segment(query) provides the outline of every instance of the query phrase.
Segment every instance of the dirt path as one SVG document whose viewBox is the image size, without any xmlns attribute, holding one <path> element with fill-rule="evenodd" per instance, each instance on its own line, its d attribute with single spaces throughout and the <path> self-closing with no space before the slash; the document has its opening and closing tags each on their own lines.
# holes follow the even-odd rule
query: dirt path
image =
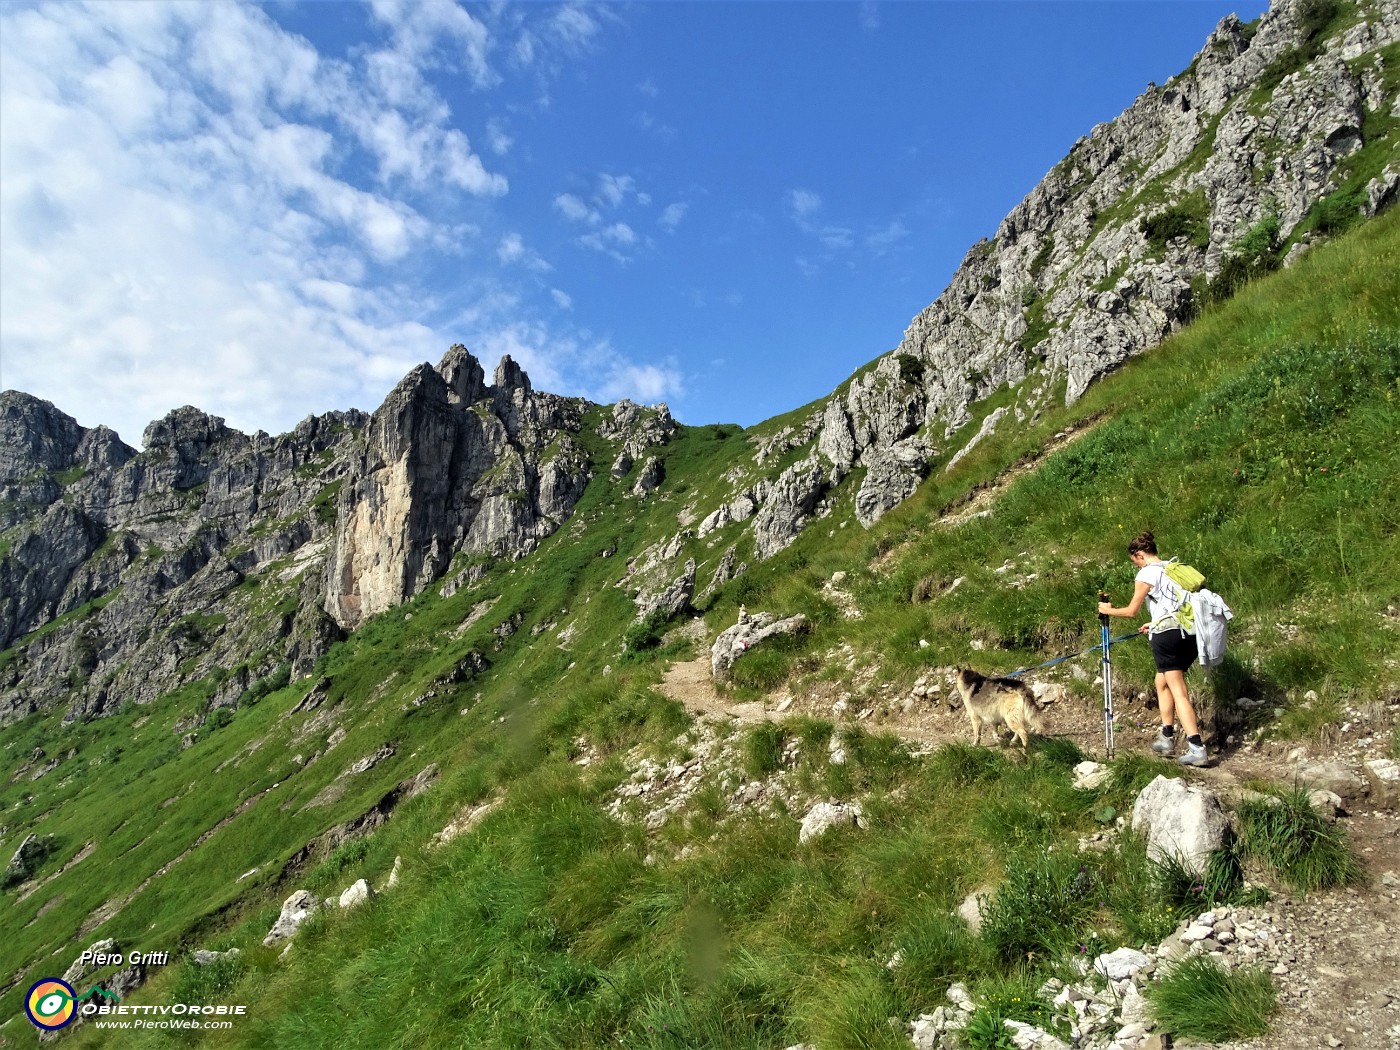
<svg viewBox="0 0 1400 1050">
<path fill-rule="evenodd" d="M 1269 1035 L 1233 1045 L 1228 1050 L 1400 1050 L 1400 828 L 1400 813 L 1394 807 L 1373 806 L 1361 795 L 1346 801 L 1347 814 L 1339 819 L 1363 866 L 1365 879 L 1358 887 L 1302 895 L 1279 891 L 1266 909 L 1274 915 L 1284 942 L 1271 971 L 1281 1004 Z M 864 717 L 840 710 L 837 687 L 822 684 L 796 696 L 787 691 L 756 701 L 735 704 L 720 695 L 711 681 L 709 659 L 673 664 L 663 679 L 662 690 L 698 716 L 716 720 L 732 718 L 745 725 L 801 713 L 896 735 L 921 749 L 970 738 L 965 715 L 948 704 L 949 685 L 929 680 L 942 690 L 924 697 L 899 696 L 889 690 Z M 1214 765 L 1189 774 L 1231 801 L 1259 782 L 1292 783 L 1300 763 L 1291 745 L 1255 750 L 1213 751 Z M 1071 739 L 1086 753 L 1102 757 L 1104 748 L 1102 708 L 1098 702 L 1081 698 L 1052 708 L 1050 735 Z M 1121 704 L 1118 714 L 1117 751 L 1149 754 L 1156 723 L 1154 708 L 1140 701 Z M 1355 741 L 1339 740 L 1310 758 L 1356 760 Z"/>
<path fill-rule="evenodd" d="M 694 714 L 713 719 L 731 718 L 742 724 L 781 720 L 799 713 L 844 724 L 857 724 L 873 732 L 887 732 L 916 745 L 934 746 L 953 741 L 970 739 L 970 725 L 960 707 L 949 703 L 951 669 L 931 671 L 927 676 L 930 696 L 897 695 L 889 691 L 864 710 L 841 706 L 844 695 L 837 687 L 822 682 L 799 694 L 787 690 L 753 701 L 735 702 L 721 695 L 713 683 L 708 657 L 672 664 L 665 673 L 660 689 Z M 1050 735 L 1074 740 L 1086 753 L 1101 754 L 1104 746 L 1102 708 L 1098 701 L 1076 700 L 1049 709 Z M 1121 729 L 1117 746 L 1146 751 L 1151 739 L 1151 729 Z M 1145 728 L 1152 724 L 1134 716 Z"/>
<path fill-rule="evenodd" d="M 1339 820 L 1361 863 L 1365 877 L 1356 887 L 1304 895 L 1278 891 L 1267 909 L 1274 916 L 1283 941 L 1270 971 L 1279 995 L 1279 1011 L 1267 1036 L 1231 1045 L 1227 1050 L 1400 1050 L 1400 806 L 1375 804 L 1358 788 L 1347 798 Z M 952 669 L 932 669 L 909 694 L 872 680 L 872 672 L 858 672 L 850 688 L 864 694 L 858 697 L 840 685 L 826 682 L 744 703 L 732 703 L 715 689 L 708 656 L 670 666 L 660 688 L 699 717 L 749 724 L 780 720 L 798 713 L 899 736 L 921 750 L 971 738 L 965 714 L 950 702 Z M 1339 762 L 1355 770 L 1364 758 L 1381 757 L 1396 717 L 1393 701 L 1349 722 L 1324 745 L 1316 744 L 1303 755 L 1295 744 L 1223 748 L 1207 734 L 1214 763 L 1187 774 L 1232 802 L 1259 783 L 1292 784 L 1304 758 Z M 1005 487 L 1046 457 L 1090 431 L 1101 420 L 1090 417 L 944 512 L 936 525 L 951 528 L 987 512 Z M 1049 735 L 1072 740 L 1087 754 L 1101 759 L 1105 752 L 1103 710 L 1098 698 L 1075 698 L 1049 709 Z M 1157 724 L 1156 701 L 1144 691 L 1116 703 L 1116 750 L 1149 755 Z M 870 564 L 876 572 L 898 557 L 900 546 Z M 843 604 L 843 615 L 857 619 L 861 613 L 853 601 Z M 703 652 L 707 639 L 695 636 Z"/>
</svg>

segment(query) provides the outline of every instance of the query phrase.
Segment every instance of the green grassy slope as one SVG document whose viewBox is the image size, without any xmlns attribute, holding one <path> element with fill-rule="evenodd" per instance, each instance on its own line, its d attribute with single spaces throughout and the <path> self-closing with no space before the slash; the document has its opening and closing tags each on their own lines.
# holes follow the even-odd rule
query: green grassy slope
<svg viewBox="0 0 1400 1050">
<path fill-rule="evenodd" d="M 163 969 L 132 1002 L 246 1002 L 250 1015 L 207 1043 L 242 1046 L 780 1046 L 806 1040 L 825 1047 L 908 1045 L 886 1020 L 932 1009 L 949 979 L 970 979 L 983 996 L 1022 1004 L 1067 954 L 1162 934 L 1183 901 L 1156 891 L 1130 846 L 1094 861 L 1071 851 L 1103 806 L 1129 800 L 1127 785 L 1087 797 L 1068 786 L 1076 748 L 1049 740 L 1026 765 L 956 745 L 917 759 L 891 737 L 846 729 L 847 765 L 826 762 L 831 724 L 802 719 L 731 741 L 744 780 L 784 769 L 801 798 L 862 800 L 870 826 L 798 845 L 796 814 L 731 812 L 718 777 L 654 837 L 604 813 L 634 747 L 661 758 L 688 758 L 687 716 L 654 689 L 667 660 L 691 654 L 686 641 L 631 655 L 621 649 L 634 610 L 620 582 L 626 558 L 676 533 L 680 509 L 712 510 L 724 472 L 751 467 L 752 442 L 777 422 L 741 436 L 733 427 L 687 428 L 667 450 L 667 480 L 658 498 L 622 503 L 627 482 L 594 484 L 571 521 L 526 561 L 493 565 L 485 579 L 446 600 L 431 592 L 372 621 L 323 661 L 329 696 L 315 711 L 291 713 L 313 680 L 275 691 L 181 751 L 176 724 L 202 702 L 197 688 L 86 726 L 37 715 L 5 731 L 3 822 L 55 837 L 37 891 L 0 909 L 0 952 L 18 982 L 0 996 L 0 1015 L 14 1018 L 28 983 L 61 970 L 97 937 L 116 936 L 126 951 L 241 946 L 239 963 L 203 970 L 183 961 Z M 867 532 L 854 522 L 850 481 L 832 511 L 781 554 L 726 586 L 704 613 L 711 634 L 733 622 L 737 606 L 812 616 L 810 636 L 748 655 L 735 666 L 739 695 L 850 674 L 822 654 L 847 643 L 875 670 L 871 687 L 906 685 L 928 668 L 969 660 L 1007 671 L 1092 643 L 1096 590 L 1128 591 L 1125 539 L 1150 526 L 1168 551 L 1202 567 L 1239 613 L 1228 668 L 1211 686 L 1218 710 L 1245 694 L 1294 710 L 1303 690 L 1375 700 L 1395 693 L 1400 504 L 1400 213 L 1392 212 L 1243 291 L 1167 344 L 1094 387 L 1079 403 L 998 433 Z M 405 858 L 402 885 L 358 911 L 313 922 L 284 961 L 258 944 L 294 887 L 334 895 L 361 875 L 380 884 L 397 854 Z M 441 777 L 373 834 L 283 869 L 311 837 L 360 813 L 434 761 Z M 986 879 L 1005 879 L 1011 905 L 975 939 L 948 912 Z M 936 523 L 948 510 L 1028 456 L 1035 463 L 994 495 L 989 514 L 951 528 Z M 505 799 L 475 832 L 435 851 L 426 842 L 467 805 Z M 865 617 L 845 621 L 821 587 L 841 570 Z M 736 525 L 687 547 L 709 565 L 743 530 Z M 38 781 L 19 771 L 36 745 L 65 761 Z M 1129 644 L 1118 658 L 1124 680 L 1148 677 L 1147 653 Z M 475 650 L 491 667 L 453 683 L 451 672 Z M 198 1042 L 192 1034 L 148 1033 L 120 1045 Z M 21 1015 L 0 1030 L 11 1046 L 34 1039 Z M 394 754 L 363 774 L 342 774 L 387 743 Z M 1057 433 L 1088 431 L 1061 451 L 1039 456 Z M 89 1027 L 74 1045 L 115 1045 Z"/>
</svg>

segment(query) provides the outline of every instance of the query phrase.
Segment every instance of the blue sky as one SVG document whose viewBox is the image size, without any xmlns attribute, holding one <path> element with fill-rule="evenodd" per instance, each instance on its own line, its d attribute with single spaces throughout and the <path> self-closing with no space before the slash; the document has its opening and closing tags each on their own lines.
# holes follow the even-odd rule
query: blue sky
<svg viewBox="0 0 1400 1050">
<path fill-rule="evenodd" d="M 825 395 L 860 365 L 895 346 L 911 318 L 938 295 L 963 257 L 1095 123 L 1112 119 L 1148 86 L 1184 69 L 1221 16 L 1257 17 L 1265 4 L 1140 2 L 459 4 L 449 0 L 249 4 L 116 0 L 89 4 L 0 3 L 0 384 L 46 397 L 90 427 L 104 422 L 136 444 L 146 423 L 187 402 L 227 418 L 233 427 L 282 433 L 308 414 L 352 406 L 372 411 L 408 369 L 462 341 L 491 369 L 504 352 L 523 363 L 538 388 L 600 400 L 667 401 L 683 423 L 757 422 Z"/>
</svg>

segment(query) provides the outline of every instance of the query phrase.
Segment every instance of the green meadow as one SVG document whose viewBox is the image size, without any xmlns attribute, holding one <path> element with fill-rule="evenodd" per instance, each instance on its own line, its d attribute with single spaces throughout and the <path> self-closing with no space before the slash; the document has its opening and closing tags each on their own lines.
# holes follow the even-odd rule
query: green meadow
<svg viewBox="0 0 1400 1050">
<path fill-rule="evenodd" d="M 676 534 L 678 511 L 708 513 L 753 466 L 754 444 L 807 415 L 804 409 L 748 430 L 723 425 L 684 428 L 664 451 L 667 478 L 659 494 L 634 500 L 607 474 L 612 451 L 593 435 L 594 480 L 571 521 L 524 560 L 491 562 L 480 581 L 445 599 L 434 589 L 378 617 L 328 653 L 310 679 L 269 684 L 182 749 L 180 727 L 203 710 L 214 683 L 200 683 L 87 724 L 37 714 L 5 729 L 0 747 L 0 822 L 53 838 L 32 892 L 3 891 L 0 1044 L 34 1045 L 20 1002 L 33 980 L 58 974 L 99 937 L 173 956 L 129 1003 L 222 1002 L 249 1006 L 230 1032 L 102 1033 L 86 1025 L 66 1040 L 73 1046 L 422 1047 L 908 1047 L 903 1024 L 941 1004 L 948 983 L 965 980 L 982 1008 L 971 1040 L 1002 1016 L 1062 1025 L 1036 990 L 1085 955 L 1163 937 L 1192 906 L 1241 895 L 1240 866 L 1279 856 L 1278 884 L 1306 892 L 1359 877 L 1345 840 L 1311 826 L 1290 800 L 1256 814 L 1207 891 L 1151 864 L 1130 835 L 1100 853 L 1077 849 L 1162 768 L 1124 751 L 1104 788 L 1075 791 L 1069 770 L 1086 755 L 1067 739 L 1037 740 L 1027 757 L 952 742 L 923 755 L 875 727 L 805 718 L 727 731 L 706 784 L 658 831 L 610 816 L 608 806 L 641 757 L 687 761 L 702 739 L 687 712 L 657 689 L 667 664 L 703 654 L 669 624 L 629 634 L 635 609 L 620 582 L 627 559 Z M 1207 307 L 1190 327 L 1095 385 L 1072 407 L 1055 402 L 1021 426 L 1008 421 L 950 471 L 948 441 L 919 492 L 867 531 L 853 519 L 858 474 L 833 492 L 834 510 L 773 559 L 756 563 L 742 523 L 685 543 L 704 585 L 728 545 L 750 568 L 699 608 L 708 637 L 734 623 L 739 607 L 812 618 L 810 633 L 747 655 L 734 666 L 733 700 L 831 682 L 852 691 L 907 688 L 930 669 L 968 663 L 1001 673 L 1097 643 L 1096 593 L 1131 590 L 1126 540 L 1150 527 L 1167 553 L 1199 566 L 1237 612 L 1226 666 L 1193 685 L 1218 723 L 1279 736 L 1311 734 L 1342 709 L 1394 695 L 1400 578 L 1400 212 L 1392 210 Z M 799 844 L 800 808 L 731 809 L 724 765 L 741 780 L 786 776 L 803 799 L 860 801 L 866 823 Z M 333 896 L 362 876 L 379 887 L 402 856 L 400 883 L 360 908 L 313 918 L 284 957 L 260 944 L 293 889 Z M 304 853 L 326 829 L 355 818 L 433 763 L 438 779 L 369 835 Z M 953 914 L 970 891 L 1000 885 L 979 936 Z M 1145 646 L 1121 645 L 1114 651 L 1118 679 L 1146 685 L 1152 670 Z M 468 807 L 500 800 L 479 826 L 439 848 L 430 839 Z M 863 616 L 846 620 L 822 587 L 839 571 Z M 197 968 L 191 951 L 240 947 L 238 960 Z M 37 781 L 24 771 L 36 746 L 63 763 Z M 867 682 L 827 653 L 845 644 L 857 655 Z M 983 403 L 961 439 L 1016 390 Z M 1264 1017 L 1272 999 L 1253 987 L 1239 990 Z M 833 731 L 850 755 L 844 766 L 827 761 Z M 979 493 L 989 514 L 952 522 Z M 321 680 L 324 698 L 313 710 L 292 711 Z M 393 752 L 361 774 L 351 764 L 382 749 Z M 1086 700 L 1097 686 L 1067 679 Z"/>
</svg>

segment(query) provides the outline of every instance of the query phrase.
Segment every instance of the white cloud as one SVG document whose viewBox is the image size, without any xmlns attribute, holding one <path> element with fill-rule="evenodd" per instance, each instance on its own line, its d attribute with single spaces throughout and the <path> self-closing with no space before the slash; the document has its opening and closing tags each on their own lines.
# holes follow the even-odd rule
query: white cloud
<svg viewBox="0 0 1400 1050">
<path fill-rule="evenodd" d="M 489 196 L 502 196 L 508 191 L 508 182 L 504 176 L 487 172 L 479 157 L 471 152 L 467 138 L 459 130 L 451 129 L 444 134 L 442 145 L 442 170 L 448 181 L 476 195 Z"/>
<path fill-rule="evenodd" d="M 622 21 L 620 14 L 607 4 L 570 4 L 560 7 L 495 2 L 487 6 L 485 16 L 499 39 L 514 41 L 504 50 L 509 64 L 519 71 L 528 72 L 538 77 L 539 96 L 534 106 L 543 109 L 550 106 L 549 82 L 560 75 L 569 62 L 596 50 L 606 25 Z"/>
<path fill-rule="evenodd" d="M 515 321 L 483 333 L 469 344 L 489 372 L 500 358 L 508 355 L 522 367 L 530 377 L 532 385 L 541 389 L 558 390 L 567 384 L 558 365 L 572 347 L 562 347 L 544 325 L 527 321 Z"/>
<path fill-rule="evenodd" d="M 122 134 L 129 135 L 139 132 L 160 116 L 166 99 L 166 93 L 149 73 L 125 54 L 116 56 L 107 64 L 95 69 L 84 77 L 84 87 L 94 106 L 105 114 Z"/>
<path fill-rule="evenodd" d="M 464 67 L 478 88 L 490 87 L 499 82 L 499 76 L 491 69 L 488 57 L 491 41 L 487 28 L 453 0 L 371 0 L 371 8 L 376 18 L 390 29 L 394 40 L 393 54 L 415 68 L 441 67 L 455 70 Z"/>
<path fill-rule="evenodd" d="M 237 4 L 44 3 L 0 6 L 0 350 L 5 384 L 48 398 L 89 426 L 106 422 L 134 444 L 147 423 L 181 404 L 196 404 L 243 430 L 285 430 L 308 413 L 353 406 L 372 408 L 411 367 L 464 340 L 486 361 L 511 351 L 542 388 L 571 392 L 680 390 L 673 368 L 629 360 L 603 341 L 533 320 L 525 295 L 554 317 L 574 306 L 570 295 L 539 280 L 551 266 L 491 210 L 509 186 L 486 162 L 426 74 L 454 70 L 480 100 L 512 68 L 509 42 L 530 35 L 536 47 L 533 82 L 544 84 L 565 55 L 596 46 L 612 12 L 493 4 L 472 14 L 453 2 L 375 0 L 369 35 L 335 58 L 282 28 L 260 7 Z M 612 175 L 598 183 L 596 200 L 561 194 L 555 204 L 621 262 L 650 242 L 620 215 L 603 213 L 601 200 L 644 206 L 632 176 Z M 493 158 L 515 147 L 507 125 L 484 104 L 473 107 L 473 139 Z M 452 285 L 438 278 L 445 255 L 506 267 L 452 265 L 470 276 Z"/>
<path fill-rule="evenodd" d="M 626 397 L 644 404 L 681 395 L 685 386 L 674 362 L 654 363 L 632 361 L 617 351 L 608 341 L 582 333 L 560 332 L 541 322 L 516 320 L 485 329 L 474 336 L 468 344 L 489 370 L 504 354 L 509 354 L 529 375 L 534 386 L 543 389 L 574 389 L 593 401 L 607 403 Z"/>
<path fill-rule="evenodd" d="M 429 321 L 448 310 L 418 279 L 443 252 L 468 252 L 476 229 L 450 210 L 461 194 L 488 200 L 507 192 L 505 177 L 489 171 L 422 70 L 459 68 L 478 91 L 496 84 L 490 31 L 453 2 L 409 4 L 380 0 L 371 8 L 388 46 L 358 45 L 345 60 L 320 54 L 307 40 L 283 30 L 258 6 L 231 4 L 58 3 L 0 8 L 0 347 L 5 384 L 50 399 L 89 426 L 105 422 L 136 443 L 146 423 L 180 404 L 193 403 L 244 429 L 286 429 L 310 411 L 374 405 L 415 362 L 436 358 L 459 333 Z M 547 271 L 546 261 L 508 233 L 495 249 L 515 266 Z M 509 135 L 488 123 L 485 140 L 497 154 L 510 148 Z"/>
<path fill-rule="evenodd" d="M 498 258 L 503 264 L 509 264 L 518 261 L 524 257 L 526 251 L 521 237 L 517 234 L 511 233 L 502 238 L 497 250 Z"/>
<path fill-rule="evenodd" d="M 822 198 L 814 192 L 803 189 L 793 189 L 788 192 L 787 201 L 790 212 L 797 220 L 805 220 L 821 208 L 822 204 Z"/>
<path fill-rule="evenodd" d="M 555 196 L 553 203 L 554 208 L 571 221 L 582 222 L 595 225 L 602 221 L 600 213 L 591 207 L 573 193 L 563 193 Z"/>
<path fill-rule="evenodd" d="M 841 251 L 854 246 L 852 231 L 844 227 L 832 225 L 821 225 L 813 221 L 814 217 L 823 207 L 823 200 L 819 194 L 805 189 L 789 190 L 786 199 L 788 211 L 797 227 L 805 233 L 815 238 L 820 245 L 829 252 Z M 799 267 L 805 275 L 811 276 L 811 268 L 817 265 L 813 260 L 804 258 L 798 260 Z"/>
<path fill-rule="evenodd" d="M 898 216 L 877 227 L 865 228 L 863 233 L 853 226 L 819 221 L 818 214 L 823 211 L 824 202 L 821 196 L 813 191 L 799 188 L 789 190 L 784 198 L 785 207 L 794 225 L 813 242 L 814 253 L 805 252 L 794 260 L 803 276 L 813 276 L 838 255 L 858 249 L 876 257 L 888 254 L 909 236 L 909 230 Z"/>
<path fill-rule="evenodd" d="M 825 226 L 814 232 L 819 242 L 826 248 L 833 251 L 838 251 L 851 248 L 854 243 L 852 231 L 844 227 L 832 226 Z"/>
<path fill-rule="evenodd" d="M 891 220 L 885 227 L 869 232 L 864 239 L 865 246 L 877 255 L 885 254 L 897 244 L 907 238 L 911 233 L 902 221 L 896 218 Z"/>
<path fill-rule="evenodd" d="M 682 221 L 690 205 L 682 202 L 677 202 L 669 205 L 663 210 L 658 220 L 658 224 L 663 229 L 669 232 L 674 231 Z"/>
<path fill-rule="evenodd" d="M 665 368 L 653 365 L 638 365 L 619 362 L 600 389 L 596 399 L 606 403 L 615 402 L 624 397 L 640 403 L 649 404 L 675 397 L 682 392 L 683 386 L 678 372 L 672 367 Z"/>
<path fill-rule="evenodd" d="M 493 119 L 487 122 L 487 140 L 490 150 L 499 156 L 509 153 L 514 143 L 512 136 L 507 132 L 500 121 Z"/>
<path fill-rule="evenodd" d="M 602 28 L 593 14 L 600 13 L 602 9 L 594 5 L 571 4 L 558 10 L 548 25 L 556 38 L 564 44 L 575 49 L 584 49 L 591 45 Z"/>
<path fill-rule="evenodd" d="M 641 243 L 636 231 L 626 223 L 618 222 L 586 234 L 577 239 L 580 245 L 609 256 L 618 262 L 624 264 L 630 261 L 629 251 Z"/>
<path fill-rule="evenodd" d="M 603 173 L 599 175 L 597 197 L 604 205 L 610 207 L 616 207 L 636 192 L 635 180 L 632 176 Z"/>
<path fill-rule="evenodd" d="M 648 77 L 647 79 L 637 85 L 637 90 L 643 95 L 650 98 L 655 98 L 659 96 L 660 92 L 653 78 Z"/>
<path fill-rule="evenodd" d="M 654 247 L 654 242 L 638 233 L 634 226 L 615 217 L 616 213 L 650 207 L 652 200 L 650 194 L 638 190 L 635 176 L 605 172 L 597 174 L 591 202 L 571 192 L 559 193 L 553 200 L 554 209 L 569 220 L 593 228 L 576 238 L 575 244 L 609 256 L 620 263 L 628 263 L 635 248 Z M 684 211 L 684 205 L 674 205 L 658 220 L 665 228 L 672 229 Z"/>
<path fill-rule="evenodd" d="M 619 245 L 629 246 L 637 242 L 637 236 L 634 230 L 625 223 L 618 222 L 607 228 L 604 232 L 607 237 Z"/>
<path fill-rule="evenodd" d="M 859 20 L 862 30 L 869 33 L 877 31 L 881 25 L 881 16 L 878 4 L 872 0 L 863 0 L 859 7 Z"/>
<path fill-rule="evenodd" d="M 525 245 L 521 236 L 517 233 L 509 233 L 501 238 L 497 250 L 497 258 L 504 265 L 522 265 L 530 270 L 542 273 L 552 269 L 549 263 Z"/>
<path fill-rule="evenodd" d="M 658 140 L 664 142 L 674 141 L 677 136 L 675 128 L 664 122 L 648 111 L 640 111 L 634 119 L 638 127 Z"/>
</svg>

